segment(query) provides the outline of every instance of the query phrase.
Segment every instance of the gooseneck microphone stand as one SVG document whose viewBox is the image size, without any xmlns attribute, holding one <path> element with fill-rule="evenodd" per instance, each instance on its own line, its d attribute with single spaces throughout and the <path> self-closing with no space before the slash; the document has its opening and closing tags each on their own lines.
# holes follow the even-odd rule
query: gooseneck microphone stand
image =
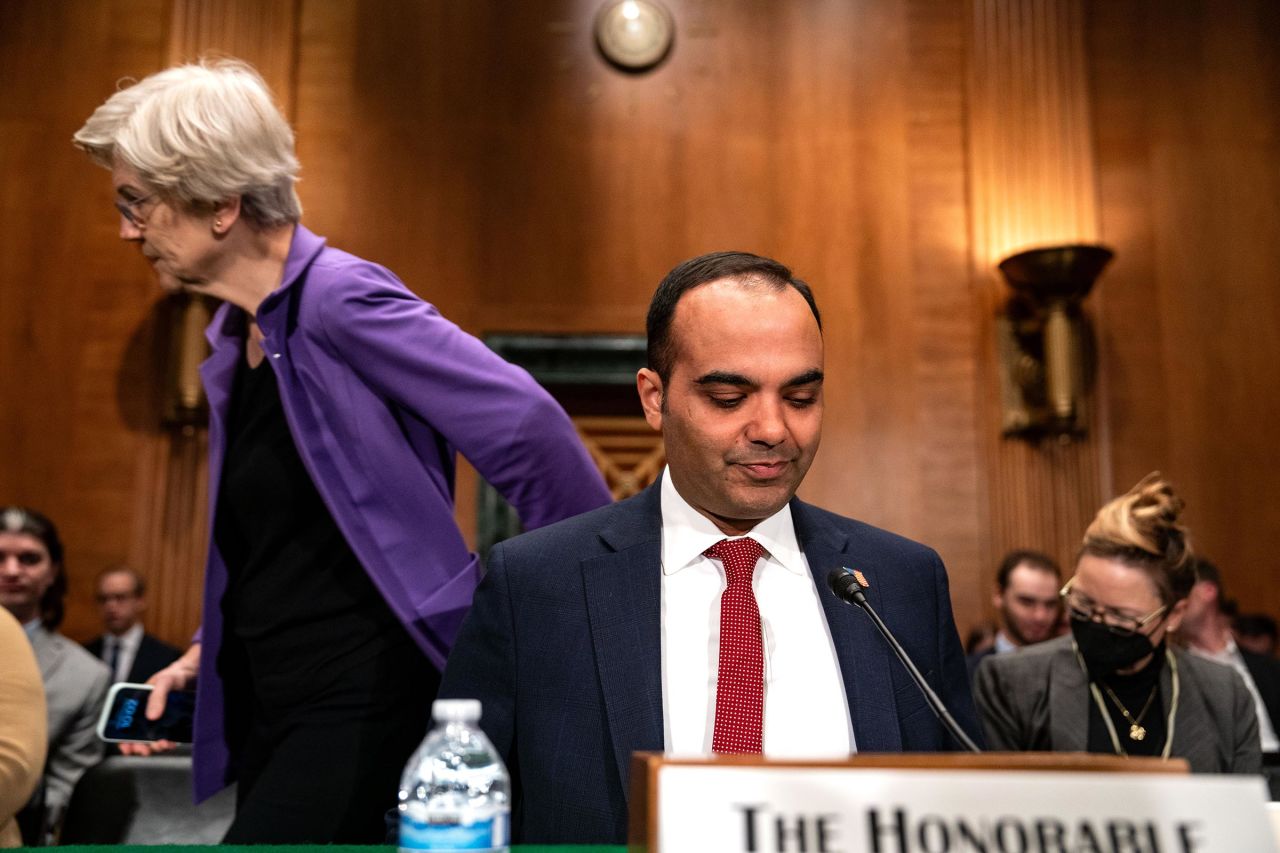
<svg viewBox="0 0 1280 853">
<path fill-rule="evenodd" d="M 828 575 L 828 583 L 833 593 L 844 602 L 857 606 L 866 613 L 902 663 L 923 694 L 930 708 L 954 739 L 970 752 L 977 753 L 982 751 L 956 722 L 940 698 L 930 686 L 914 664 L 904 649 L 868 601 L 863 590 L 870 585 L 860 572 L 846 568 L 837 568 Z"/>
</svg>

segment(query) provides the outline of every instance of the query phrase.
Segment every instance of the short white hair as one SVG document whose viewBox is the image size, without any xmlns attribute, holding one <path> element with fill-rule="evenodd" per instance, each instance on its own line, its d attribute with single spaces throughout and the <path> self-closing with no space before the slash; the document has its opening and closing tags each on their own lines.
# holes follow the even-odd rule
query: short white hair
<svg viewBox="0 0 1280 853">
<path fill-rule="evenodd" d="M 98 164 L 110 169 L 118 161 L 133 168 L 150 189 L 189 208 L 211 207 L 239 195 L 243 217 L 256 226 L 264 228 L 299 222 L 302 210 L 295 188 L 299 166 L 295 153 L 293 133 L 260 75 L 249 65 L 237 59 L 173 66 L 119 91 L 102 104 L 74 136 L 72 141 Z"/>
</svg>

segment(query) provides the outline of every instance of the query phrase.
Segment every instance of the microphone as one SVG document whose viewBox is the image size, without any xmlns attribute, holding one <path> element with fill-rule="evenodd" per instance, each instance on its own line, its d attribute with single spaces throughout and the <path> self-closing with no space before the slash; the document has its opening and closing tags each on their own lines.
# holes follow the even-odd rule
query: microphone
<svg viewBox="0 0 1280 853">
<path fill-rule="evenodd" d="M 970 752 L 979 753 L 980 749 L 956 722 L 940 698 L 933 690 L 879 615 L 870 604 L 863 590 L 870 586 L 860 571 L 842 567 L 834 570 L 828 576 L 828 583 L 833 593 L 844 602 L 858 607 L 866 613 L 899 659 L 923 694 L 931 710 L 955 740 Z"/>
</svg>

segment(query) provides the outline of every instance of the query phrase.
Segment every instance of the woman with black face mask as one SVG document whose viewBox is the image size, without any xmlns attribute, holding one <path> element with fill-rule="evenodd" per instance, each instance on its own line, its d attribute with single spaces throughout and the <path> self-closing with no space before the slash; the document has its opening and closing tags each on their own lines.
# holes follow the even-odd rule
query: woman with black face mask
<svg viewBox="0 0 1280 853">
<path fill-rule="evenodd" d="M 1167 644 L 1168 635 L 1179 626 L 1195 576 L 1186 531 L 1177 521 L 1184 504 L 1156 473 L 1102 508 L 1086 532 L 1073 575 L 1060 592 L 1071 626 L 1071 634 L 1012 653 L 987 657 L 976 674 L 975 695 L 989 747 L 996 750 L 1068 751 L 1185 758 L 1194 772 L 1261 772 L 1260 740 L 1253 702 L 1239 675 L 1229 668 L 1185 653 Z"/>
</svg>

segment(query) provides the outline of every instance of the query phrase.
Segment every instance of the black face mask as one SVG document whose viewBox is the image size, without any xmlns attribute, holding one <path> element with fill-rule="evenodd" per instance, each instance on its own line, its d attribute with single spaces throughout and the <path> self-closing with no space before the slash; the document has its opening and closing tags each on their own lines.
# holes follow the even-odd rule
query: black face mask
<svg viewBox="0 0 1280 853">
<path fill-rule="evenodd" d="M 1073 616 L 1070 620 L 1071 631 L 1080 654 L 1092 676 L 1106 676 L 1133 665 L 1145 657 L 1154 653 L 1155 649 L 1148 637 L 1141 633 L 1125 636 L 1114 634 L 1101 623 L 1086 619 L 1080 619 Z"/>
</svg>

